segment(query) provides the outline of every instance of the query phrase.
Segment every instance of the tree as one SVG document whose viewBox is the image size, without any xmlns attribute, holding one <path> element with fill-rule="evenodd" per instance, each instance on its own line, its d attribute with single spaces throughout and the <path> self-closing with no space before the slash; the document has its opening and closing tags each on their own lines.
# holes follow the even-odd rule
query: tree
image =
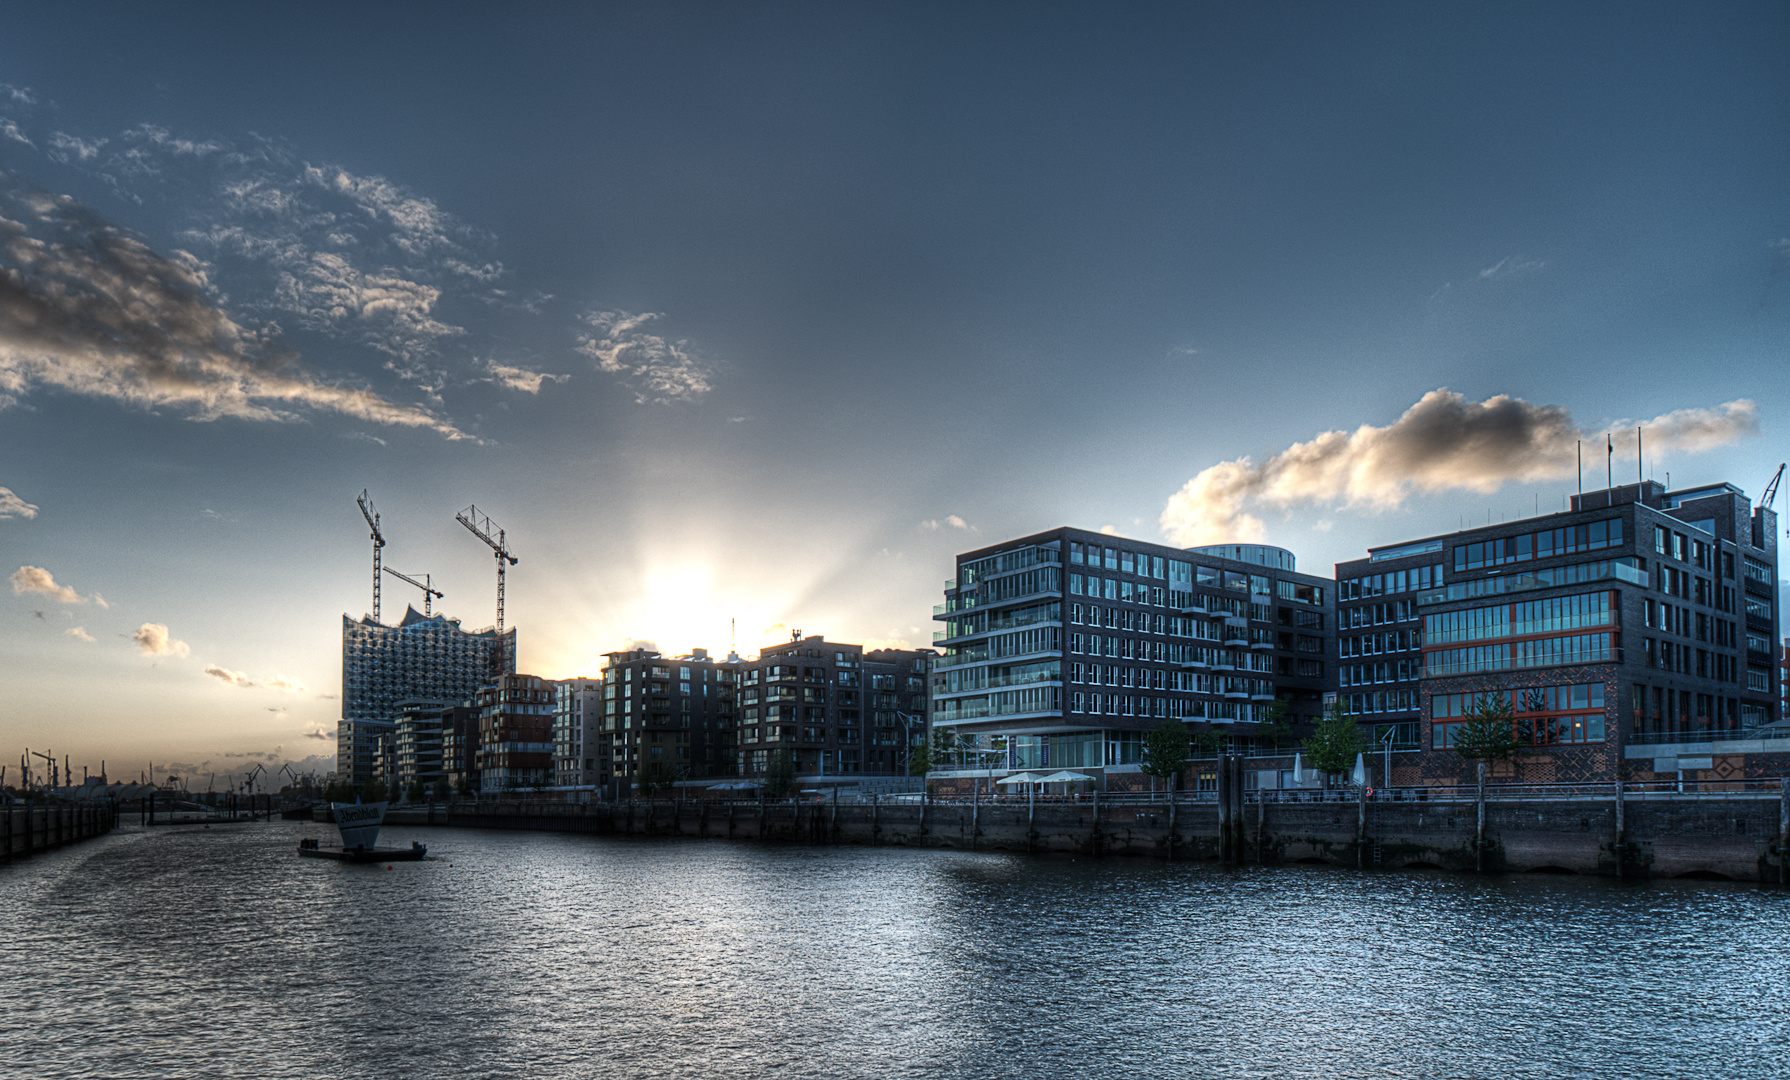
<svg viewBox="0 0 1790 1080">
<path fill-rule="evenodd" d="M 459 773 L 457 784 L 457 791 L 463 796 L 468 797 L 472 797 L 477 793 L 469 773 Z"/>
<path fill-rule="evenodd" d="M 1325 775 L 1327 784 L 1329 775 L 1349 769 L 1364 746 L 1354 715 L 1349 715 L 1340 698 L 1333 702 L 1323 719 L 1319 721 L 1303 745 L 1303 751 L 1311 766 Z"/>
<path fill-rule="evenodd" d="M 1263 733 L 1274 747 L 1278 747 L 1281 741 L 1291 734 L 1292 725 L 1288 718 L 1290 709 L 1290 702 L 1284 698 L 1278 698 L 1262 710 L 1259 721 L 1266 729 Z"/>
<path fill-rule="evenodd" d="M 920 744 L 913 747 L 908 771 L 910 776 L 924 776 L 929 772 L 932 766 L 930 748 L 925 744 Z"/>
<path fill-rule="evenodd" d="M 1145 734 L 1143 741 L 1143 759 L 1141 767 L 1144 772 L 1154 778 L 1166 780 L 1179 775 L 1187 768 L 1190 750 L 1190 739 L 1186 726 L 1179 720 L 1169 718 Z"/>
<path fill-rule="evenodd" d="M 445 776 L 437 779 L 433 785 L 432 798 L 436 801 L 446 802 L 451 792 L 450 786 Z"/>
<path fill-rule="evenodd" d="M 1453 748 L 1458 755 L 1469 760 L 1497 761 L 1511 759 L 1522 747 L 1516 736 L 1513 709 L 1507 694 L 1497 693 L 1477 696 L 1464 711 L 1464 722 L 1454 726 Z"/>
<path fill-rule="evenodd" d="M 672 788 L 675 778 L 675 768 L 670 763 L 662 761 L 649 761 L 642 766 L 638 781 L 642 795 L 649 797 L 656 792 L 663 792 Z"/>
<path fill-rule="evenodd" d="M 792 754 L 786 750 L 778 750 L 768 761 L 765 776 L 765 786 L 767 794 L 774 798 L 781 798 L 794 787 L 796 775 L 796 765 Z"/>
<path fill-rule="evenodd" d="M 413 779 L 408 788 L 406 795 L 406 800 L 410 802 L 420 802 L 424 798 L 425 792 L 425 786 L 421 779 Z"/>
</svg>

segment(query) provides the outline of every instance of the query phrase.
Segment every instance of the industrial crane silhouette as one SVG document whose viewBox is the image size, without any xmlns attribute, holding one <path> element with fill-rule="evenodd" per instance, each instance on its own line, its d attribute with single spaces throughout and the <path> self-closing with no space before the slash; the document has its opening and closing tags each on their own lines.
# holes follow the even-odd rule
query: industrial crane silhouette
<svg viewBox="0 0 1790 1080">
<path fill-rule="evenodd" d="M 373 574 L 372 617 L 375 623 L 380 623 L 381 595 L 381 550 L 386 544 L 379 526 L 379 515 L 375 508 L 367 489 L 363 491 L 356 501 L 366 520 L 371 532 L 370 538 L 373 542 Z"/>
<path fill-rule="evenodd" d="M 1775 501 L 1780 481 L 1787 465 L 1781 463 L 1761 497 L 1760 504 L 1768 508 L 1774 508 Z"/>
<path fill-rule="evenodd" d="M 384 571 L 422 590 L 424 594 L 424 614 L 427 618 L 431 613 L 431 598 L 444 598 L 444 594 L 438 590 L 434 590 L 430 583 L 430 575 L 425 574 L 422 581 L 418 581 L 414 578 L 388 567 L 384 567 Z"/>
<path fill-rule="evenodd" d="M 473 505 L 455 516 L 458 521 L 493 550 L 497 569 L 496 636 L 494 659 L 495 675 L 500 676 L 506 673 L 504 629 L 505 575 L 507 565 L 514 565 L 519 561 L 508 549 L 504 531 Z"/>
</svg>

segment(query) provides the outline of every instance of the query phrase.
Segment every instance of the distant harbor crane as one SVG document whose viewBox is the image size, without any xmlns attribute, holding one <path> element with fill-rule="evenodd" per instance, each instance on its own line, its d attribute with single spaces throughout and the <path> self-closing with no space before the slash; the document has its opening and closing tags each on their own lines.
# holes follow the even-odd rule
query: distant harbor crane
<svg viewBox="0 0 1790 1080">
<path fill-rule="evenodd" d="M 357 503 L 371 531 L 370 538 L 373 542 L 373 574 L 372 617 L 375 623 L 380 623 L 381 597 L 381 550 L 386 544 L 379 526 L 379 515 L 375 508 L 367 490 L 363 489 Z"/>
<path fill-rule="evenodd" d="M 514 565 L 519 561 L 508 549 L 504 531 L 472 505 L 455 516 L 458 521 L 493 550 L 497 567 L 496 644 L 494 656 L 495 675 L 500 676 L 506 673 L 504 634 L 505 575 L 507 565 Z"/>
<path fill-rule="evenodd" d="M 422 590 L 424 594 L 424 613 L 426 617 L 431 615 L 431 598 L 444 598 L 444 593 L 433 589 L 430 583 L 430 575 L 425 574 L 422 581 L 418 581 L 414 578 L 385 566 L 384 571 Z"/>
</svg>

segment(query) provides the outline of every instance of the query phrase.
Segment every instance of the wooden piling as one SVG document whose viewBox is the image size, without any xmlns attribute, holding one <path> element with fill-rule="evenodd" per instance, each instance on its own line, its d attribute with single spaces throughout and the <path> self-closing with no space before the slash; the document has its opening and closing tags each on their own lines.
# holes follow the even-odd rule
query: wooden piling
<svg viewBox="0 0 1790 1080">
<path fill-rule="evenodd" d="M 1228 863 L 1231 859 L 1230 843 L 1231 839 L 1230 805 L 1228 758 L 1220 753 L 1217 763 L 1216 775 L 1219 822 L 1218 839 L 1218 856 L 1221 861 Z"/>
<path fill-rule="evenodd" d="M 1168 804 L 1168 812 L 1167 857 L 1172 861 L 1175 855 L 1177 812 L 1177 804 L 1175 786 L 1176 777 L 1171 776 L 1167 778 Z"/>
<path fill-rule="evenodd" d="M 1483 760 L 1477 763 L 1477 822 L 1475 838 L 1475 867 L 1477 872 L 1483 873 L 1485 869 L 1486 829 L 1486 793 L 1487 765 Z"/>
<path fill-rule="evenodd" d="M 1370 865 L 1369 848 L 1367 833 L 1367 786 L 1364 782 L 1358 788 L 1358 816 L 1356 834 L 1356 842 L 1358 854 L 1358 867 L 1364 869 Z"/>
</svg>

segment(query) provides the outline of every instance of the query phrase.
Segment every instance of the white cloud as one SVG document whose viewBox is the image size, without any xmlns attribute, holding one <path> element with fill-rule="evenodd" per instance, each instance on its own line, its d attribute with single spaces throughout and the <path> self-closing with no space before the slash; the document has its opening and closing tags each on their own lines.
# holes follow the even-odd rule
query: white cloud
<svg viewBox="0 0 1790 1080">
<path fill-rule="evenodd" d="M 1445 388 L 1431 391 L 1386 428 L 1363 425 L 1353 432 L 1329 431 L 1277 453 L 1258 466 L 1249 457 L 1222 462 L 1200 472 L 1169 500 L 1160 517 L 1160 527 L 1175 543 L 1187 546 L 1227 542 L 1258 542 L 1267 538 L 1263 519 L 1247 511 L 1252 504 L 1286 509 L 1298 505 L 1377 511 L 1395 508 L 1414 492 L 1431 493 L 1450 490 L 1490 493 L 1508 482 L 1564 478 L 1574 473 L 1578 440 L 1603 440 L 1605 430 L 1633 429 L 1637 424 L 1620 420 L 1609 428 L 1584 433 L 1563 407 L 1533 404 L 1501 394 L 1476 404 Z M 1647 451 L 1656 457 L 1675 452 L 1696 453 L 1758 433 L 1756 406 L 1742 398 L 1713 408 L 1681 409 L 1642 423 Z"/>
<path fill-rule="evenodd" d="M 100 151 L 107 143 L 106 139 L 87 140 L 62 132 L 58 131 L 52 133 L 48 140 L 50 150 L 47 155 L 59 163 L 68 163 L 72 161 L 87 162 L 97 157 Z"/>
<path fill-rule="evenodd" d="M 952 514 L 940 519 L 929 519 L 921 522 L 920 527 L 929 531 L 936 531 L 943 527 L 947 527 L 960 530 L 976 531 L 975 527 L 968 524 L 965 519 L 958 515 Z"/>
<path fill-rule="evenodd" d="M 70 198 L 14 192 L 7 199 L 26 222 L 0 217 L 0 251 L 12 265 L 0 267 L 0 391 L 22 394 L 37 384 L 148 408 L 187 408 L 195 419 L 294 420 L 286 406 L 303 406 L 389 425 L 429 429 L 454 440 L 467 436 L 422 407 L 393 404 L 371 391 L 328 384 L 297 368 L 290 356 L 277 353 L 265 336 L 240 325 L 211 301 L 206 266 L 183 251 L 163 257 L 138 239 L 108 225 Z"/>
<path fill-rule="evenodd" d="M 46 595 L 64 604 L 84 604 L 92 602 L 70 587 L 57 584 L 49 571 L 44 568 L 26 565 L 21 567 L 9 577 L 15 596 L 30 593 Z"/>
<path fill-rule="evenodd" d="M 93 643 L 97 640 L 82 627 L 77 626 L 66 630 L 65 629 L 64 634 L 86 643 Z"/>
<path fill-rule="evenodd" d="M 11 518 L 33 519 L 38 515 L 39 507 L 25 501 L 8 488 L 0 487 L 0 520 Z"/>
<path fill-rule="evenodd" d="M 1523 276 L 1538 272 L 1545 268 L 1545 262 L 1538 260 L 1525 260 L 1518 256 L 1512 256 L 1501 260 L 1497 263 L 1480 271 L 1477 276 L 1479 280 L 1490 280 Z"/>
<path fill-rule="evenodd" d="M 168 627 L 163 624 L 143 623 L 133 635 L 133 640 L 145 655 L 186 657 L 191 652 L 187 643 L 172 638 Z"/>
<path fill-rule="evenodd" d="M 242 688 L 250 688 L 256 685 L 245 673 L 225 668 L 211 663 L 204 668 L 203 673 L 229 685 Z"/>
<path fill-rule="evenodd" d="M 270 688 L 284 692 L 301 692 L 305 689 L 303 685 L 286 677 L 281 676 L 271 679 L 267 684 Z"/>
<path fill-rule="evenodd" d="M 0 136 L 5 138 L 31 147 L 35 150 L 35 146 L 31 141 L 21 130 L 13 120 L 5 118 L 0 118 Z"/>
<path fill-rule="evenodd" d="M 579 318 L 595 330 L 595 334 L 579 334 L 577 351 L 595 360 L 600 371 L 621 375 L 640 404 L 695 400 L 710 391 L 713 369 L 698 358 L 687 339 L 671 339 L 649 332 L 646 327 L 663 316 L 657 313 L 631 313 L 623 311 L 588 311 Z"/>
<path fill-rule="evenodd" d="M 493 381 L 512 389 L 532 394 L 538 394 L 544 382 L 564 383 L 570 380 L 571 375 L 534 372 L 524 368 L 501 364 L 495 361 L 487 361 L 487 369 L 491 374 Z"/>
</svg>

